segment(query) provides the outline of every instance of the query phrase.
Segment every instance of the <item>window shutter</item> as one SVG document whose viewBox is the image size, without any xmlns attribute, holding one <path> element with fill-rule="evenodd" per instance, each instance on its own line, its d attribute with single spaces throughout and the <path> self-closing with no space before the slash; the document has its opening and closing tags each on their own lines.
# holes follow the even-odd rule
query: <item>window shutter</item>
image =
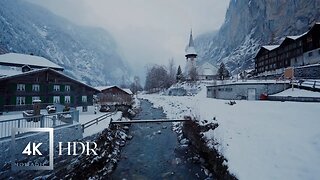
<svg viewBox="0 0 320 180">
<path fill-rule="evenodd" d="M 65 85 L 60 85 L 60 90 L 61 92 L 65 92 Z"/>
<path fill-rule="evenodd" d="M 60 96 L 60 104 L 65 104 L 64 96 Z"/>
<path fill-rule="evenodd" d="M 26 92 L 32 92 L 32 84 L 25 84 Z"/>
<path fill-rule="evenodd" d="M 17 84 L 12 83 L 10 86 L 10 88 L 9 88 L 11 92 L 13 92 L 17 91 Z"/>
<path fill-rule="evenodd" d="M 49 96 L 48 103 L 53 103 L 53 96 Z"/>
<path fill-rule="evenodd" d="M 41 96 L 40 99 L 42 103 L 47 103 L 45 97 L 46 96 Z"/>
<path fill-rule="evenodd" d="M 91 95 L 87 95 L 87 104 L 93 104 L 93 96 Z"/>
<path fill-rule="evenodd" d="M 26 104 L 32 104 L 32 97 L 31 96 L 27 96 L 26 99 Z"/>
<path fill-rule="evenodd" d="M 12 96 L 10 99 L 10 105 L 16 105 L 16 96 Z"/>
</svg>

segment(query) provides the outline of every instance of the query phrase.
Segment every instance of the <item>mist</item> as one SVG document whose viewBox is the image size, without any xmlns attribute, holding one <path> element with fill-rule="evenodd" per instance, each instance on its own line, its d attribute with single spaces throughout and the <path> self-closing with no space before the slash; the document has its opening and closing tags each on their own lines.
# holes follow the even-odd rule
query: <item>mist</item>
<svg viewBox="0 0 320 180">
<path fill-rule="evenodd" d="M 213 31 L 218 29 L 222 25 L 229 1 L 211 0 L 203 0 L 199 1 L 189 0 L 129 0 L 119 0 L 117 1 L 103 0 L 29 0 L 27 1 L 43 6 L 58 15 L 64 17 L 77 24 L 101 27 L 107 30 L 113 36 L 117 43 L 119 52 L 123 58 L 133 70 L 134 75 L 138 75 L 143 79 L 146 65 L 155 64 L 167 65 L 169 60 L 173 58 L 176 65 L 184 66 L 185 61 L 184 50 L 188 42 L 190 30 L 192 29 L 194 37 L 202 33 Z"/>
</svg>

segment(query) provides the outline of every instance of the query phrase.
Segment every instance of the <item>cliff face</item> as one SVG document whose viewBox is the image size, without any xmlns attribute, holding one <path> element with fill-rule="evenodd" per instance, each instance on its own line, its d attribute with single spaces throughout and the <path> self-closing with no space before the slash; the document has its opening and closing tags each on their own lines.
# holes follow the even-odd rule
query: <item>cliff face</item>
<svg viewBox="0 0 320 180">
<path fill-rule="evenodd" d="M 206 35 L 201 35 L 195 39 L 197 51 L 199 55 L 199 61 L 208 61 L 215 65 L 224 61 L 231 70 L 238 70 L 237 67 L 241 69 L 254 68 L 254 57 L 260 47 L 260 46 L 268 44 L 277 44 L 282 37 L 289 35 L 298 35 L 308 30 L 311 25 L 320 20 L 320 0 L 253 0 L 231 0 L 226 14 L 224 23 L 216 34 L 210 36 Z"/>
<path fill-rule="evenodd" d="M 56 63 L 65 68 L 64 72 L 80 80 L 92 85 L 120 84 L 122 80 L 122 76 L 129 77 L 128 73 L 129 69 L 121 57 L 118 52 L 116 43 L 110 34 L 106 31 L 100 28 L 96 28 L 76 25 L 52 13 L 46 9 L 36 5 L 24 1 L 16 0 L 0 0 L 0 53 L 12 52 L 28 54 L 32 54 L 44 57 Z"/>
</svg>

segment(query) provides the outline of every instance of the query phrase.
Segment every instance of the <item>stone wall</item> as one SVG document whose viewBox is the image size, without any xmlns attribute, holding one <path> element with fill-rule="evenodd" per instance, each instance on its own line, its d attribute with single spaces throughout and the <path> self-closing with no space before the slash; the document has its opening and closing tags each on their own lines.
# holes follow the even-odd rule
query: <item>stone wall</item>
<svg viewBox="0 0 320 180">
<path fill-rule="evenodd" d="M 294 69 L 294 74 L 295 78 L 301 79 L 299 78 L 314 79 L 319 79 L 320 77 L 320 64 L 316 64 L 318 65 L 312 65 L 308 66 L 300 67 Z"/>
</svg>

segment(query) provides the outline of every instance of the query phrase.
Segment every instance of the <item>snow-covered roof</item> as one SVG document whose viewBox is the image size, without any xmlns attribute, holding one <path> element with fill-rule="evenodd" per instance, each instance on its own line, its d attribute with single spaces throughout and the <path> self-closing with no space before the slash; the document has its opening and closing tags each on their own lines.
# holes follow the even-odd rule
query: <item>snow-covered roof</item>
<svg viewBox="0 0 320 180">
<path fill-rule="evenodd" d="M 20 66 L 27 65 L 39 67 L 48 67 L 56 69 L 62 69 L 64 68 L 52 62 L 45 58 L 38 56 L 24 54 L 12 53 L 8 53 L 6 54 L 0 55 L 0 63 L 4 65 L 6 64 L 11 65 L 9 64 L 22 65 Z"/>
<path fill-rule="evenodd" d="M 121 89 L 123 90 L 127 93 L 131 95 L 133 94 L 131 90 L 127 88 L 123 88 L 125 89 Z"/>
<path fill-rule="evenodd" d="M 266 46 L 261 46 L 264 48 L 270 51 L 279 47 L 281 45 L 264 45 Z"/>
<path fill-rule="evenodd" d="M 311 91 L 300 89 L 294 88 L 294 89 L 293 91 L 290 87 L 290 89 L 288 89 L 279 93 L 271 95 L 269 96 L 281 96 L 285 97 L 289 96 L 294 97 L 320 97 L 320 93 L 318 92 Z"/>
<path fill-rule="evenodd" d="M 186 55 L 193 54 L 197 54 L 194 47 L 193 46 L 189 47 L 190 46 L 186 47 Z"/>
<path fill-rule="evenodd" d="M 56 69 L 48 68 L 43 68 L 39 69 L 36 69 L 25 72 L 21 72 L 21 73 L 9 76 L 6 76 L 0 77 L 0 80 L 4 80 L 13 78 L 27 75 L 36 73 L 40 72 L 51 71 L 55 73 L 57 73 L 66 78 L 70 80 L 85 86 L 93 90 L 98 91 L 98 90 L 91 86 L 84 83 L 69 76 L 60 71 L 54 70 Z"/>
<path fill-rule="evenodd" d="M 18 70 L 14 68 L 4 68 L 0 66 L 0 77 L 9 76 L 11 76 L 15 75 L 20 74 L 22 73 L 21 69 Z"/>
<path fill-rule="evenodd" d="M 199 75 L 216 75 L 218 70 L 218 68 L 217 68 L 210 63 L 208 62 L 206 62 L 204 63 L 198 67 L 199 73 Z"/>
<path fill-rule="evenodd" d="M 94 88 L 100 91 L 108 89 L 115 87 L 116 87 L 122 90 L 128 94 L 132 95 L 133 94 L 131 90 L 130 89 L 122 88 L 119 87 L 115 85 L 111 85 L 113 86 L 99 86 Z"/>
<path fill-rule="evenodd" d="M 98 90 L 100 91 L 114 87 L 117 87 L 114 85 L 110 86 L 99 86 L 94 88 Z"/>
</svg>

